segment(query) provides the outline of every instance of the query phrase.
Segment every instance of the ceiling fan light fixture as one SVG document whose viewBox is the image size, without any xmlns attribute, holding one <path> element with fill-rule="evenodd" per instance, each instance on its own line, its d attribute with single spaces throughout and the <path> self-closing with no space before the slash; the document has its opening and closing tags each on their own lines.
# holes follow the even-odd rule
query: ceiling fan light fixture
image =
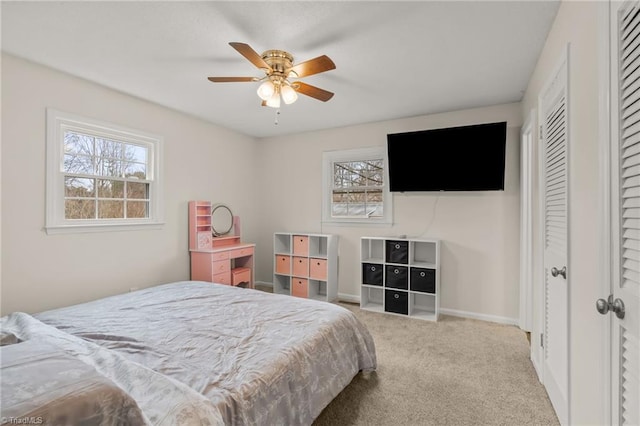
<svg viewBox="0 0 640 426">
<path fill-rule="evenodd" d="M 276 90 L 271 97 L 267 100 L 266 101 L 266 105 L 273 108 L 279 108 L 280 106 L 280 94 Z"/>
<path fill-rule="evenodd" d="M 298 96 L 296 92 L 291 86 L 287 85 L 283 85 L 281 88 L 282 101 L 283 100 L 285 104 L 291 104 L 295 102 L 297 100 Z"/>
<path fill-rule="evenodd" d="M 267 50 L 260 55 L 246 43 L 230 42 L 229 44 L 243 56 L 266 74 L 263 78 L 251 77 L 208 77 L 208 80 L 214 83 L 241 82 L 261 82 L 256 93 L 262 101 L 261 105 L 275 108 L 279 108 L 282 102 L 289 104 L 296 102 L 300 94 L 325 102 L 333 97 L 333 93 L 299 81 L 289 82 L 289 78 L 296 79 L 321 73 L 335 69 L 335 65 L 331 59 L 325 55 L 320 56 L 294 65 L 294 57 L 289 53 L 282 50 Z"/>
<path fill-rule="evenodd" d="M 271 98 L 272 98 L 276 91 L 275 86 L 270 80 L 267 80 L 262 83 L 258 88 L 257 93 L 259 97 L 263 100 L 267 101 Z"/>
</svg>

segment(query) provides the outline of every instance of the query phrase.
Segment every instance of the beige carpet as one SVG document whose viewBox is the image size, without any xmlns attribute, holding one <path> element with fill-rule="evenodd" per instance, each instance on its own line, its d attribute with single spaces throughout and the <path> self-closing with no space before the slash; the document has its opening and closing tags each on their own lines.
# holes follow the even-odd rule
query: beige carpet
<svg viewBox="0 0 640 426">
<path fill-rule="evenodd" d="M 359 310 L 359 305 L 339 303 L 356 314 L 368 327 L 375 341 L 378 360 L 378 370 L 367 377 L 361 373 L 332 401 L 315 421 L 313 426 L 380 425 L 416 426 L 421 425 L 555 425 L 559 424 L 543 386 L 539 383 L 529 357 L 529 346 L 525 333 L 516 327 L 443 315 L 437 323 Z"/>
<path fill-rule="evenodd" d="M 378 359 L 378 370 L 369 377 L 359 374 L 352 382 L 321 414 L 313 425 L 555 425 L 559 424 L 543 386 L 538 381 L 529 357 L 529 347 L 525 333 L 516 327 L 443 315 L 438 323 L 363 311 L 356 305 L 339 303 L 352 311 L 367 325 L 375 340 Z"/>
</svg>

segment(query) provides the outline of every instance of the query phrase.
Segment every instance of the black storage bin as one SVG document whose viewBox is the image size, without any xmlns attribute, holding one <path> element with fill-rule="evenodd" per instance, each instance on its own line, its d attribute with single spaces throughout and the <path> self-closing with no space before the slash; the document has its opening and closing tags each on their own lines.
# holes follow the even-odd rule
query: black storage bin
<svg viewBox="0 0 640 426">
<path fill-rule="evenodd" d="M 436 271 L 433 269 L 420 268 L 410 267 L 410 290 L 415 291 L 435 294 L 436 290 Z"/>
<path fill-rule="evenodd" d="M 375 285 L 382 286 L 383 280 L 383 266 L 380 264 L 366 263 L 362 263 L 362 269 L 363 267 L 362 274 L 363 284 Z"/>
<path fill-rule="evenodd" d="M 392 263 L 407 264 L 409 256 L 408 255 L 408 241 L 400 241 L 386 240 L 386 263 Z"/>
<path fill-rule="evenodd" d="M 386 265 L 385 282 L 385 287 L 390 287 L 402 289 L 408 289 L 408 267 L 390 265 Z"/>
<path fill-rule="evenodd" d="M 384 310 L 387 312 L 391 312 L 399 314 L 408 315 L 408 294 L 407 292 L 391 290 L 385 290 L 385 303 Z"/>
</svg>

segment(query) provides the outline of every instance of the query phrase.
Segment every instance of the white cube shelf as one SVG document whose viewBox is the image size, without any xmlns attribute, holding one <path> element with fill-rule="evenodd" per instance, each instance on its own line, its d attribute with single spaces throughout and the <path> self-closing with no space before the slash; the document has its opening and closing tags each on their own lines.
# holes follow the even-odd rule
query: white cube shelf
<svg viewBox="0 0 640 426">
<path fill-rule="evenodd" d="M 437 321 L 439 316 L 440 267 L 440 241 L 431 239 L 417 239 L 374 237 L 361 237 L 360 275 L 361 293 L 360 309 L 427 320 Z"/>
<path fill-rule="evenodd" d="M 338 236 L 326 234 L 293 233 L 279 232 L 274 234 L 274 293 L 283 294 L 330 302 L 337 299 L 338 287 Z"/>
</svg>

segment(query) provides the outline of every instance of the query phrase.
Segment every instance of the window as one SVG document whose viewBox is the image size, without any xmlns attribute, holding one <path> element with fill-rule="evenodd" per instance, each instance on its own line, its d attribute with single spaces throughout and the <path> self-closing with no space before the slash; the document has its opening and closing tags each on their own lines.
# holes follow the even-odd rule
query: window
<svg viewBox="0 0 640 426">
<path fill-rule="evenodd" d="M 323 222 L 338 223 L 370 223 L 391 224 L 392 212 L 391 195 L 387 187 L 386 153 L 383 147 L 327 152 L 323 153 Z"/>
<path fill-rule="evenodd" d="M 162 140 L 157 136 L 49 109 L 47 113 L 47 212 L 46 229 L 48 233 L 135 229 L 161 225 L 161 209 L 160 172 Z"/>
</svg>

